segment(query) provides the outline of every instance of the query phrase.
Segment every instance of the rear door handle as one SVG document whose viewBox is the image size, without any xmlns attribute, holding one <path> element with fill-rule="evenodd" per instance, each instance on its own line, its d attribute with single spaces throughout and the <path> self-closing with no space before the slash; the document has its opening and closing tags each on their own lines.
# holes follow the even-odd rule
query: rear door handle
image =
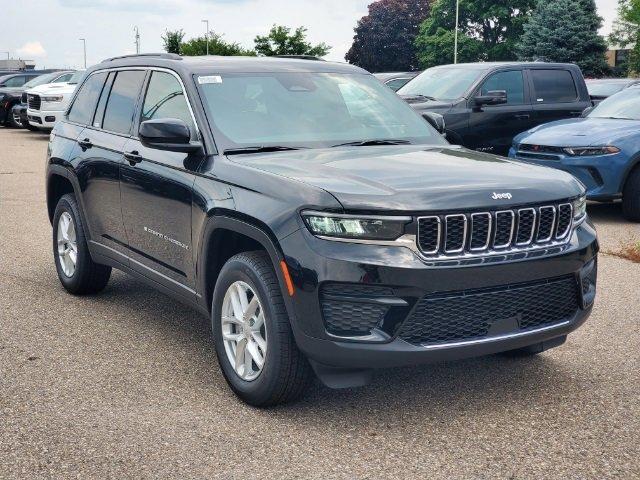
<svg viewBox="0 0 640 480">
<path fill-rule="evenodd" d="M 517 119 L 528 119 L 530 118 L 530 114 L 517 114 L 513 116 Z"/>
<path fill-rule="evenodd" d="M 93 147 L 93 144 L 89 138 L 84 138 L 86 139 L 80 140 L 77 142 L 80 147 L 84 149 L 88 149 Z"/>
<path fill-rule="evenodd" d="M 130 152 L 125 152 L 124 155 L 125 158 L 130 164 L 132 166 L 139 163 L 143 160 L 143 158 L 139 153 L 138 151 L 132 151 Z"/>
</svg>

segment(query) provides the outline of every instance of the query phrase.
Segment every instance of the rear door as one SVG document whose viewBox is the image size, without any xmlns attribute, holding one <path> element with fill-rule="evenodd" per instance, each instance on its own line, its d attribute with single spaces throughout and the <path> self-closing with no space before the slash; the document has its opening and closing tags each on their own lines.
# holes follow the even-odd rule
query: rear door
<svg viewBox="0 0 640 480">
<path fill-rule="evenodd" d="M 109 247 L 99 253 L 116 252 L 126 253 L 126 237 L 122 220 L 119 181 L 119 172 L 126 136 L 112 134 L 101 129 L 101 121 L 104 109 L 116 72 L 99 72 L 93 74 L 83 83 L 64 123 L 77 130 L 76 141 L 77 145 L 73 160 L 82 193 L 82 201 L 86 222 L 94 248 L 102 246 Z M 127 263 L 121 258 L 122 263 Z"/>
<path fill-rule="evenodd" d="M 189 154 L 146 148 L 134 135 L 125 147 L 125 161 L 121 169 L 121 184 L 123 217 L 133 261 L 132 267 L 158 282 L 172 287 L 178 285 L 183 287 L 183 294 L 189 298 L 195 294 L 195 272 L 192 239 L 192 200 L 195 171 L 200 162 Z M 197 138 L 197 132 L 182 83 L 176 75 L 167 71 L 153 70 L 147 80 L 145 91 L 138 114 L 138 124 L 145 120 L 171 118 L 183 120 L 190 128 L 193 139 Z"/>
<path fill-rule="evenodd" d="M 582 112 L 588 105 L 581 101 L 578 91 L 578 87 L 572 73 L 569 69 L 553 69 L 533 68 L 528 70 L 533 97 L 535 117 L 535 126 L 557 120 L 580 116 Z"/>
<path fill-rule="evenodd" d="M 471 108 L 469 127 L 469 146 L 478 150 L 505 155 L 511 145 L 514 136 L 528 129 L 532 125 L 533 110 L 530 102 L 529 91 L 523 70 L 519 69 L 492 72 L 483 82 L 473 96 L 484 95 L 491 91 L 502 90 L 507 92 L 507 104 L 498 105 L 476 106 L 470 98 Z"/>
</svg>

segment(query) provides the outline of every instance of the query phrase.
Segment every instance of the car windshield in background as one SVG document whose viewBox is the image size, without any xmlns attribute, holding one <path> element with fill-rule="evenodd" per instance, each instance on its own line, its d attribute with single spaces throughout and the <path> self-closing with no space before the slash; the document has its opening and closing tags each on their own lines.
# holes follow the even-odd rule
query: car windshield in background
<svg viewBox="0 0 640 480">
<path fill-rule="evenodd" d="M 53 73 L 47 74 L 36 77 L 23 85 L 23 88 L 26 90 L 37 86 L 46 84 L 51 82 L 60 75 L 57 71 Z"/>
<path fill-rule="evenodd" d="M 69 80 L 68 83 L 71 84 L 77 84 L 81 82 L 84 77 L 86 73 L 86 71 L 76 71 L 73 75 Z"/>
<path fill-rule="evenodd" d="M 195 78 L 202 91 L 208 115 L 212 122 L 212 127 L 224 144 L 223 150 L 250 148 L 280 147 L 291 148 L 323 148 L 347 143 L 372 144 L 405 143 L 446 145 L 447 141 L 398 96 L 372 76 L 359 74 L 315 73 L 236 73 L 203 75 Z"/>
<path fill-rule="evenodd" d="M 636 87 L 631 87 L 606 99 L 595 108 L 588 116 L 590 118 L 610 118 L 634 120 L 640 120 L 640 88 Z"/>
<path fill-rule="evenodd" d="M 472 85 L 485 70 L 484 67 L 475 68 L 467 66 L 462 67 L 436 67 L 427 70 L 398 90 L 398 94 L 403 95 L 412 95 L 430 97 L 437 100 L 450 101 L 462 98 Z"/>
<path fill-rule="evenodd" d="M 589 95 L 599 97 L 607 97 L 619 92 L 625 88 L 626 83 L 620 82 L 587 82 L 587 86 Z"/>
</svg>

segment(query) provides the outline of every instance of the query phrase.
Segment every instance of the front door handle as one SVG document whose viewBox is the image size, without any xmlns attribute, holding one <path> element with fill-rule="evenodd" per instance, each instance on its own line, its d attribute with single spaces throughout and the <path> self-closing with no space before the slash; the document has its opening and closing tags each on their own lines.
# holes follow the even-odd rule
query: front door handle
<svg viewBox="0 0 640 480">
<path fill-rule="evenodd" d="M 530 114 L 517 114 L 513 116 L 517 119 L 525 120 L 530 118 Z"/>
<path fill-rule="evenodd" d="M 89 138 L 84 138 L 86 139 L 80 140 L 77 142 L 79 146 L 83 149 L 88 149 L 93 147 L 93 144 Z"/>
<path fill-rule="evenodd" d="M 143 158 L 139 153 L 138 151 L 133 151 L 129 152 L 125 152 L 124 155 L 125 159 L 129 162 L 131 166 L 133 166 L 139 163 L 143 160 Z"/>
</svg>

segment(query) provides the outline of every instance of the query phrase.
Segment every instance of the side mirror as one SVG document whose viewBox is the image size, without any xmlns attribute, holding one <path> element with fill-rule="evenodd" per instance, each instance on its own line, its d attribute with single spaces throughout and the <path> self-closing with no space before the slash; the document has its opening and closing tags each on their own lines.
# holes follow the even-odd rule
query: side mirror
<svg viewBox="0 0 640 480">
<path fill-rule="evenodd" d="M 161 150 L 189 153 L 195 152 L 201 149 L 202 145 L 198 142 L 191 142 L 191 135 L 188 125 L 182 120 L 170 118 L 148 120 L 141 123 L 138 136 L 142 144 L 149 148 Z"/>
<path fill-rule="evenodd" d="M 422 115 L 424 119 L 442 135 L 446 135 L 446 124 L 443 116 L 440 114 L 432 112 L 424 112 Z"/>
<path fill-rule="evenodd" d="M 506 104 L 508 100 L 507 93 L 505 90 L 497 90 L 493 91 L 488 91 L 486 95 L 475 96 L 475 101 L 476 105 L 481 106 L 495 105 Z"/>
<path fill-rule="evenodd" d="M 595 107 L 593 106 L 591 106 L 584 109 L 581 115 L 581 118 L 585 118 L 593 111 Z"/>
</svg>

